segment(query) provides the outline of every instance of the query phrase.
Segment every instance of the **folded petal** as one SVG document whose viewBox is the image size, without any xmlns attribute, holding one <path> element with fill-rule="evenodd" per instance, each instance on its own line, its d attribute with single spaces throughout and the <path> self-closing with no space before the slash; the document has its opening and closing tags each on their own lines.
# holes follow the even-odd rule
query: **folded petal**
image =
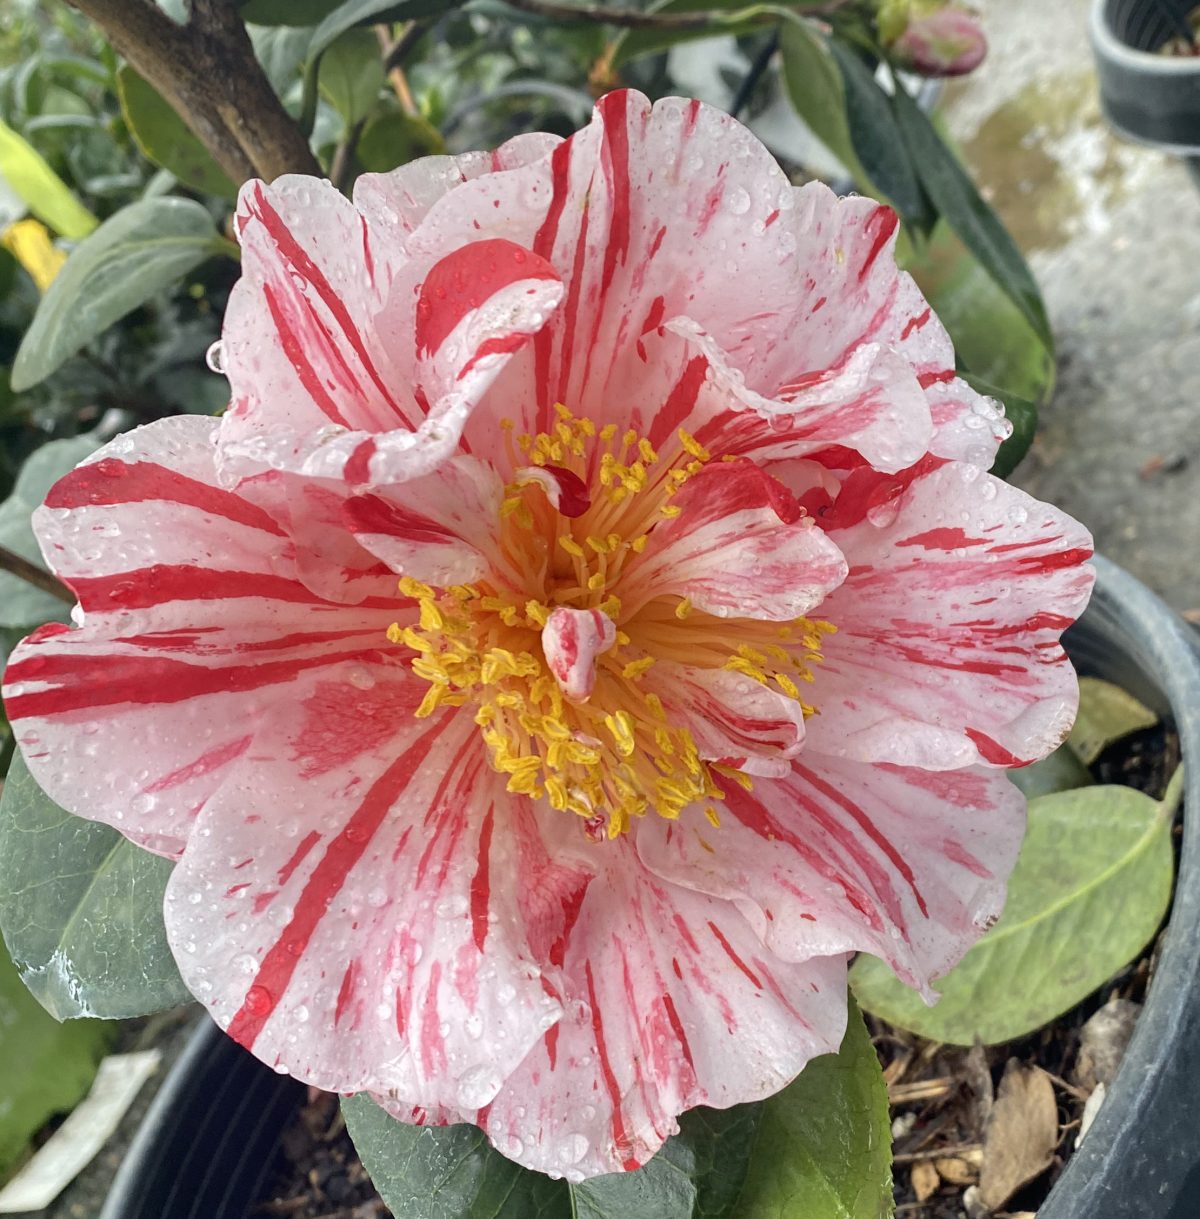
<svg viewBox="0 0 1200 1219">
<path fill-rule="evenodd" d="M 809 748 L 850 758 L 945 769 L 982 763 L 1007 767 L 1022 765 L 1047 754 L 1063 740 L 1074 718 L 1078 695 L 1074 671 L 1057 640 L 1085 607 L 1093 581 L 1091 537 L 1077 521 L 968 464 L 929 462 L 892 480 L 864 473 L 847 480 L 824 523 L 851 565 L 846 581 L 823 604 L 820 613 L 838 629 L 823 642 L 824 662 L 815 666 L 811 697 L 819 712 L 808 724 Z"/>
<path fill-rule="evenodd" d="M 885 958 L 904 980 L 929 992 L 929 981 L 950 969 L 1002 910 L 1006 882 L 1024 831 L 1024 797 L 1002 773 L 981 768 L 939 773 L 832 758 L 807 749 L 785 779 L 756 781 L 752 792 L 728 782 L 717 829 L 700 820 L 646 821 L 639 826 L 637 847 L 646 866 L 665 881 L 736 903 L 769 953 L 785 960 L 805 960 L 812 956 L 864 951 Z"/>
<path fill-rule="evenodd" d="M 670 501 L 679 514 L 656 526 L 640 563 L 630 567 L 629 583 L 622 588 L 627 610 L 640 598 L 672 593 L 685 598 L 704 611 L 721 617 L 740 616 L 785 621 L 806 613 L 845 578 L 846 566 L 840 551 L 816 528 L 787 489 L 749 460 L 711 461 L 688 479 Z"/>
</svg>

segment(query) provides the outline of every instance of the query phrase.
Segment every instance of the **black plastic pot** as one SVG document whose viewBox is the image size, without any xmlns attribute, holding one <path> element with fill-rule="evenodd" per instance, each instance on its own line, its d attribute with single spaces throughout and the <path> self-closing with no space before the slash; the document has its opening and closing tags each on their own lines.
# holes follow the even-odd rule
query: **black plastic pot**
<svg viewBox="0 0 1200 1219">
<path fill-rule="evenodd" d="M 1180 29 L 1179 24 L 1194 7 L 1196 0 L 1095 0 L 1091 22 L 1091 35 L 1098 71 L 1102 106 L 1110 123 L 1124 136 L 1188 158 L 1200 157 L 1200 57 L 1170 57 L 1155 52 Z"/>
<path fill-rule="evenodd" d="M 1121 1069 L 1089 1133 L 1038 1214 L 1038 1219 L 1198 1219 L 1200 1215 L 1200 888 L 1200 653 L 1192 631 L 1151 592 L 1114 564 L 1097 559 L 1098 581 L 1092 604 L 1065 641 L 1079 670 L 1120 684 L 1176 726 L 1187 766 L 1185 830 L 1179 876 L 1169 929 L 1143 1012 Z M 304 1094 L 303 1086 L 262 1066 L 205 1020 L 160 1090 L 116 1180 L 100 1219 L 247 1219 L 284 1125 Z"/>
</svg>

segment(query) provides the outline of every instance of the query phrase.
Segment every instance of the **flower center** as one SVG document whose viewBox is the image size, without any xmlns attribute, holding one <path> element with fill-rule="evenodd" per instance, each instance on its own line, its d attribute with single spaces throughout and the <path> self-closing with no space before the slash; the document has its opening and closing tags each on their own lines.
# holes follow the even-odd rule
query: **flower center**
<svg viewBox="0 0 1200 1219">
<path fill-rule="evenodd" d="M 472 584 L 436 588 L 404 576 L 399 589 L 418 604 L 417 621 L 389 628 L 389 639 L 413 649 L 412 671 L 430 684 L 416 715 L 426 717 L 441 707 L 471 705 L 494 766 L 508 777 L 507 788 L 584 816 L 591 837 L 616 837 L 649 810 L 672 820 L 690 805 L 703 802 L 710 821 L 720 824 L 714 803 L 724 798 L 717 773 L 750 787 L 751 778 L 733 765 L 702 758 L 683 710 L 670 707 L 671 682 L 656 690 L 653 669 L 664 662 L 747 675 L 799 704 L 806 716 L 815 713 L 799 696 L 830 624 L 801 618 L 786 623 L 707 615 L 679 596 L 659 593 L 642 574 L 643 556 L 656 525 L 681 513 L 671 498 L 711 457 L 683 430 L 668 457 L 630 430 L 618 438 L 613 424 L 600 429 L 559 405 L 554 431 L 516 438 L 504 429 L 511 476 L 501 510 L 500 547 L 503 568 Z"/>
</svg>

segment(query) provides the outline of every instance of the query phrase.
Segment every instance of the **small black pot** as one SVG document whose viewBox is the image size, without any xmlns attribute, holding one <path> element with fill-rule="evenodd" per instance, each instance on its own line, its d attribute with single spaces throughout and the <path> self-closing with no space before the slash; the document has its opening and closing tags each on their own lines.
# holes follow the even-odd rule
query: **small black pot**
<svg viewBox="0 0 1200 1219">
<path fill-rule="evenodd" d="M 1188 158 L 1200 157 L 1200 57 L 1168 57 L 1155 52 L 1180 29 L 1171 16 L 1183 21 L 1197 0 L 1095 0 L 1091 21 L 1091 37 L 1098 70 L 1102 106 L 1110 123 L 1124 136 Z"/>
<path fill-rule="evenodd" d="M 1175 725 L 1188 769 L 1185 796 L 1187 813 L 1180 867 L 1170 924 L 1146 1003 L 1120 1071 L 1090 1131 L 1038 1213 L 1038 1219 L 1196 1219 L 1200 1214 L 1200 907 L 1200 655 L 1193 632 L 1151 592 L 1114 564 L 1097 558 L 1098 581 L 1091 605 L 1064 641 L 1079 671 L 1120 684 Z M 117 1177 L 100 1219 L 245 1219 L 257 1197 L 283 1127 L 305 1093 L 302 1085 L 265 1067 L 223 1035 L 206 1019 L 160 1089 Z"/>
</svg>

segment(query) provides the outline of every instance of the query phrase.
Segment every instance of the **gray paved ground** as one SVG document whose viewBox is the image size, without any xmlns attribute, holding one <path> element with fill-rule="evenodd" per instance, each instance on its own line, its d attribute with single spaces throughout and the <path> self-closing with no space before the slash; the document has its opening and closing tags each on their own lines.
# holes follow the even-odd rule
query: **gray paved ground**
<svg viewBox="0 0 1200 1219">
<path fill-rule="evenodd" d="M 1059 343 L 1060 367 L 1058 387 L 1033 450 L 1014 481 L 1073 512 L 1093 530 L 1099 549 L 1144 580 L 1179 610 L 1200 612 L 1200 194 L 1180 163 L 1156 152 L 1120 142 L 1106 130 L 1100 115 L 1086 29 L 1090 0 L 989 0 L 984 6 L 992 53 L 981 70 L 951 94 L 949 120 L 982 184 L 1027 253 L 1045 294 Z"/>
</svg>

